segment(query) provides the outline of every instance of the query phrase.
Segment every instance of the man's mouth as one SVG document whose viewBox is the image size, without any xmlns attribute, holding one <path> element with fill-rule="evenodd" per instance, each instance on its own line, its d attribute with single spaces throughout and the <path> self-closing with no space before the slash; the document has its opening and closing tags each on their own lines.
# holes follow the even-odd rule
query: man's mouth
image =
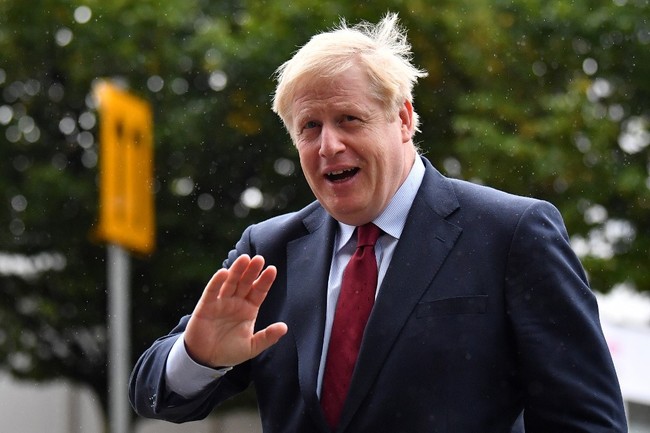
<svg viewBox="0 0 650 433">
<path fill-rule="evenodd" d="M 354 176 L 359 171 L 359 167 L 355 167 L 349 169 L 333 171 L 326 174 L 326 178 L 331 182 L 338 182 L 346 180 Z"/>
</svg>

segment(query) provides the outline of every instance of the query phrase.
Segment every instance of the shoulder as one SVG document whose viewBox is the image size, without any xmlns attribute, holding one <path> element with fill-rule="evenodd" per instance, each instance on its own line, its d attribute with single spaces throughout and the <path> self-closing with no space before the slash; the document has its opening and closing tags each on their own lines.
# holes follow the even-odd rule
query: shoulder
<svg viewBox="0 0 650 433">
<path fill-rule="evenodd" d="M 563 220 L 557 208 L 552 204 L 546 201 L 531 197 L 521 196 L 487 186 L 463 180 L 445 177 L 433 168 L 429 173 L 429 179 L 425 184 L 429 190 L 421 192 L 425 199 L 434 208 L 441 209 L 441 200 L 454 205 L 444 205 L 448 212 L 438 213 L 446 216 L 449 221 L 467 229 L 473 227 L 481 231 L 489 229 L 495 235 L 501 231 L 505 234 L 511 233 L 524 225 L 550 224 L 561 232 L 565 231 Z"/>
<path fill-rule="evenodd" d="M 551 204 L 536 198 L 518 195 L 484 185 L 459 179 L 446 177 L 429 164 L 427 164 L 427 170 L 422 186 L 421 194 L 438 213 L 446 214 L 456 211 L 463 213 L 469 212 L 483 214 L 497 214 L 502 217 L 508 214 L 518 215 L 531 207 L 541 206 L 555 208 Z"/>
<path fill-rule="evenodd" d="M 459 201 L 459 211 L 455 218 L 459 224 L 466 227 L 472 226 L 481 231 L 488 231 L 494 235 L 501 234 L 515 241 L 520 240 L 529 245 L 534 241 L 545 241 L 556 240 L 566 244 L 568 240 L 568 233 L 561 213 L 554 205 L 547 201 L 535 198 L 522 196 L 509 193 L 489 187 L 458 180 L 450 180 Z"/>
<path fill-rule="evenodd" d="M 320 225 L 325 224 L 329 217 L 323 207 L 316 201 L 314 201 L 300 210 L 275 216 L 252 225 L 246 229 L 253 237 L 258 238 L 281 236 L 290 238 L 303 235 L 318 228 Z"/>
<path fill-rule="evenodd" d="M 468 206 L 473 205 L 480 208 L 491 209 L 495 212 L 502 214 L 510 212 L 519 215 L 530 213 L 549 213 L 559 215 L 559 211 L 553 204 L 548 201 L 533 197 L 514 194 L 510 193 L 487 186 L 457 180 L 453 182 L 461 201 Z"/>
<path fill-rule="evenodd" d="M 519 215 L 532 206 L 547 206 L 539 199 L 517 195 L 483 185 L 459 179 L 446 177 L 433 167 L 428 160 L 424 159 L 426 170 L 418 197 L 422 200 L 439 215 L 445 218 L 455 215 L 456 217 L 461 216 L 481 215 L 485 217 L 493 216 L 501 218 Z"/>
<path fill-rule="evenodd" d="M 326 225 L 331 218 L 316 200 L 298 211 L 278 215 L 248 226 L 244 231 L 234 250 L 230 252 L 228 259 L 232 260 L 237 256 L 243 254 L 259 254 L 266 255 L 276 253 L 284 249 L 289 242 L 304 236 Z"/>
<path fill-rule="evenodd" d="M 468 206 L 474 208 L 480 208 L 500 210 L 521 210 L 542 201 L 540 199 L 513 194 L 484 185 L 478 184 L 463 180 L 455 179 L 448 179 L 458 199 L 461 206 Z"/>
</svg>

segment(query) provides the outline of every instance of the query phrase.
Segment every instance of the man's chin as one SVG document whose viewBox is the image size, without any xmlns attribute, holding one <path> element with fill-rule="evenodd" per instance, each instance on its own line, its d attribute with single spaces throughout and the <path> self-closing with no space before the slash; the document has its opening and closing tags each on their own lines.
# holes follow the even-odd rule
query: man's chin
<svg viewBox="0 0 650 433">
<path fill-rule="evenodd" d="M 367 206 L 324 206 L 330 215 L 338 221 L 348 225 L 357 226 L 362 225 L 373 220 L 374 218 L 373 214 Z"/>
</svg>

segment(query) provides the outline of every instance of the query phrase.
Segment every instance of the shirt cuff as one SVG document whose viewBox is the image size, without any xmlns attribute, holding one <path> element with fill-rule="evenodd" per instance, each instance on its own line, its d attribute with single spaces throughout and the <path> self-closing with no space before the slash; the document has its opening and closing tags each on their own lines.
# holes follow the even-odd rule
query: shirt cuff
<svg viewBox="0 0 650 433">
<path fill-rule="evenodd" d="M 177 339 L 172 348 L 166 361 L 165 376 L 166 389 L 167 393 L 173 392 L 187 399 L 191 398 L 197 395 L 208 386 L 232 369 L 231 367 L 215 369 L 199 364 L 192 359 L 187 352 L 184 342 L 184 334 L 181 334 Z"/>
</svg>

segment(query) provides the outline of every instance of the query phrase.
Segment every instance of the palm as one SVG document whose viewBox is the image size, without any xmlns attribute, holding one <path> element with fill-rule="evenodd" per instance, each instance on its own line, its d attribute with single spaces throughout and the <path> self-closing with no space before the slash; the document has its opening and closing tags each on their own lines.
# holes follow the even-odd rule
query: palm
<svg viewBox="0 0 650 433">
<path fill-rule="evenodd" d="M 254 326 L 259 308 L 275 278 L 276 272 L 274 267 L 264 268 L 264 259 L 258 255 L 252 259 L 245 255 L 239 257 L 229 269 L 221 269 L 215 274 L 206 287 L 195 309 L 185 332 L 185 342 L 189 355 L 198 362 L 210 366 L 231 366 L 245 361 L 255 356 L 278 340 L 286 331 L 286 325 L 282 323 L 275 323 L 255 334 Z"/>
</svg>

